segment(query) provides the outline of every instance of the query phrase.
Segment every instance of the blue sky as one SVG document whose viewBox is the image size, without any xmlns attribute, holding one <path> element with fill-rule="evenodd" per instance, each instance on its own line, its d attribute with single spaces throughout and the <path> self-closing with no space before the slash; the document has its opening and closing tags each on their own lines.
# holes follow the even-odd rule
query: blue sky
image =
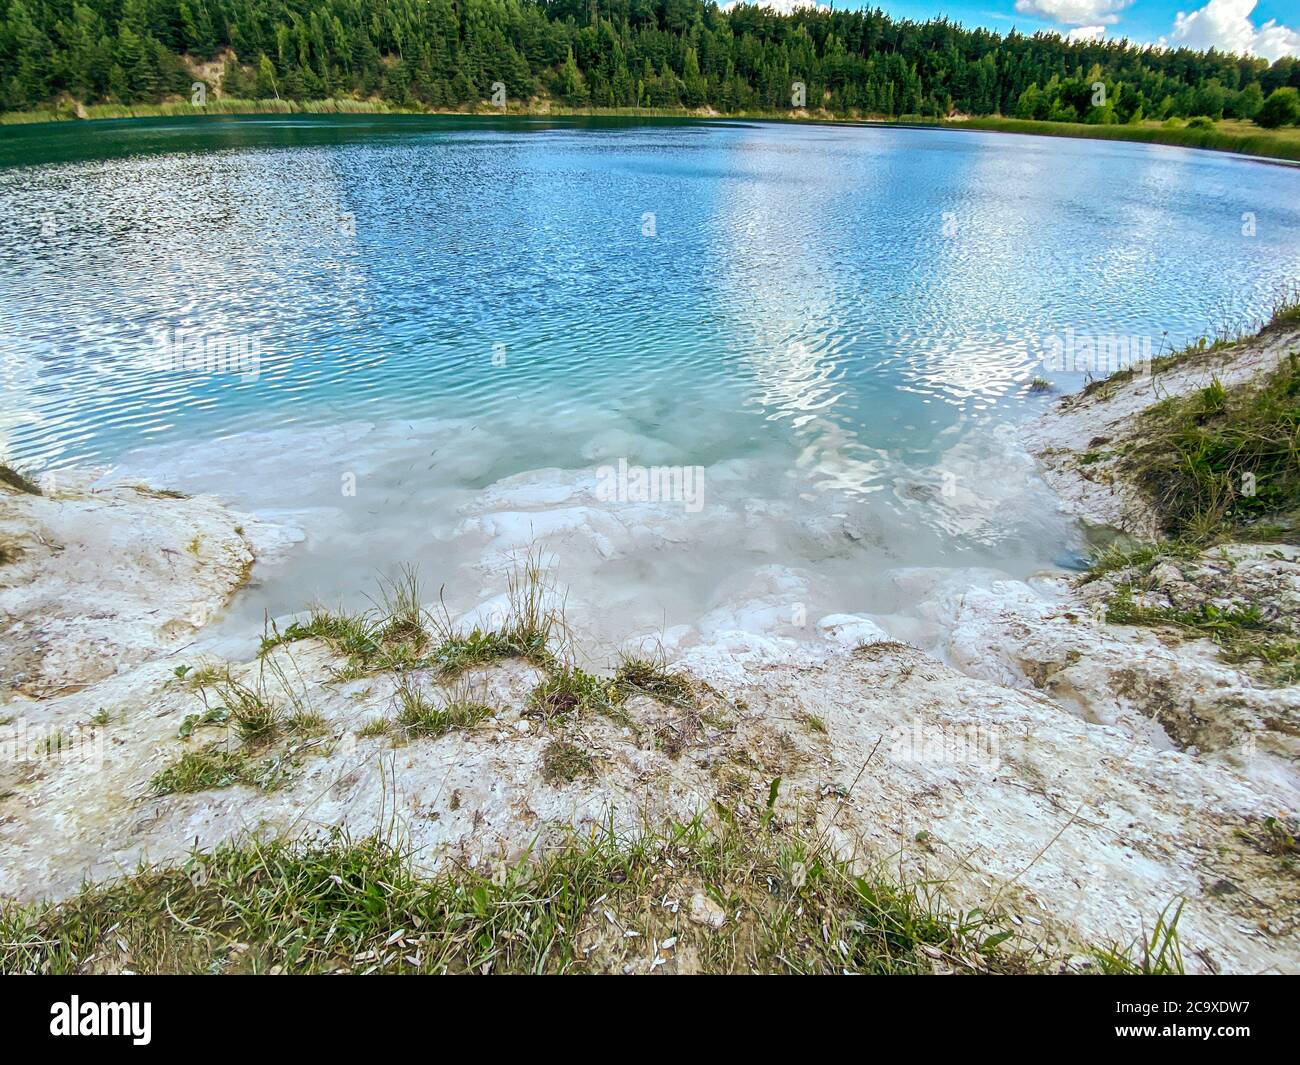
<svg viewBox="0 0 1300 1065">
<path fill-rule="evenodd" d="M 1283 55 L 1300 55 L 1300 0 L 1053 0 L 836 0 L 836 7 L 880 6 L 892 15 L 919 20 L 945 15 L 967 26 L 982 26 L 1005 33 L 1013 26 L 1028 34 L 1041 29 L 1117 38 L 1126 37 L 1138 43 L 1163 43 L 1254 54 L 1271 60 Z M 773 6 L 802 5 L 811 0 L 771 0 Z"/>
</svg>

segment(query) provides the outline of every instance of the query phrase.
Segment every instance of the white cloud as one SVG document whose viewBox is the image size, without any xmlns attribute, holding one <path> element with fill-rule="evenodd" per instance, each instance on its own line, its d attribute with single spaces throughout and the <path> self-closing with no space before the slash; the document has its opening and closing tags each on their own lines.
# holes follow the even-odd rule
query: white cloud
<svg viewBox="0 0 1300 1065">
<path fill-rule="evenodd" d="M 1133 0 L 1016 0 L 1014 9 L 1021 14 L 1040 17 L 1061 23 L 1092 28 L 1102 24 L 1112 24 L 1118 21 L 1120 12 L 1130 4 Z"/>
<path fill-rule="evenodd" d="M 1258 0 L 1210 0 L 1205 6 L 1188 14 L 1178 12 L 1171 35 L 1161 38 L 1160 43 L 1167 46 L 1206 49 L 1213 47 L 1226 52 L 1257 55 L 1271 62 L 1284 55 L 1300 55 L 1300 32 L 1271 20 L 1258 27 L 1249 18 Z"/>
<path fill-rule="evenodd" d="M 1106 30 L 1105 25 L 1086 25 L 1073 28 L 1065 35 L 1067 42 L 1101 42 L 1104 38 Z"/>
</svg>

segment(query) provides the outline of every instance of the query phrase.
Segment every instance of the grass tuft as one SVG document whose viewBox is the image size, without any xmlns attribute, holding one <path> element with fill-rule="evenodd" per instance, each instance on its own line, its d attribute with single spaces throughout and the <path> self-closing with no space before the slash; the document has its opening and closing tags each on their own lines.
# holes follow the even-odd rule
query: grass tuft
<svg viewBox="0 0 1300 1065">
<path fill-rule="evenodd" d="M 281 732 L 285 723 L 284 711 L 259 689 L 228 678 L 213 684 L 213 691 L 228 714 L 227 721 L 245 744 L 265 744 L 276 738 Z"/>
<path fill-rule="evenodd" d="M 316 737 L 325 735 L 330 732 L 329 726 L 324 716 L 316 712 L 305 710 L 300 710 L 283 718 L 283 726 L 285 731 L 293 735 L 304 737 Z"/>
<path fill-rule="evenodd" d="M 307 623 L 293 622 L 282 631 L 272 625 L 269 632 L 263 636 L 259 654 L 263 656 L 276 647 L 311 638 L 320 639 L 335 653 L 351 659 L 366 659 L 377 651 L 378 643 L 371 620 L 365 614 L 350 614 L 330 612 L 321 607 L 313 607 Z"/>
<path fill-rule="evenodd" d="M 692 705 L 696 702 L 695 687 L 690 678 L 681 673 L 667 670 L 663 662 L 642 657 L 623 657 L 614 676 L 614 685 L 625 694 L 641 693 L 665 702 Z"/>
<path fill-rule="evenodd" d="M 418 574 L 414 567 L 405 566 L 400 569 L 399 577 L 381 582 L 381 601 L 380 614 L 383 619 L 378 625 L 375 633 L 378 643 L 384 647 L 403 646 L 416 653 L 428 644 L 428 634 L 424 627 L 424 612 Z"/>
<path fill-rule="evenodd" d="M 314 607 L 308 622 L 294 622 L 281 631 L 272 624 L 263 638 L 260 653 L 264 656 L 277 647 L 311 637 L 324 641 L 332 652 L 347 659 L 346 664 L 335 671 L 335 679 L 352 680 L 377 672 L 405 672 L 428 668 L 450 679 L 469 669 L 517 657 L 547 667 L 555 660 L 550 646 L 564 631 L 562 611 L 550 605 L 551 589 L 539 558 L 530 554 L 508 577 L 509 610 L 499 626 L 489 629 L 477 627 L 467 633 L 456 629 L 444 606 L 440 614 L 431 616 L 425 612 L 416 571 L 404 568 L 397 579 L 382 584 L 380 602 L 371 609 L 354 615 Z"/>
<path fill-rule="evenodd" d="M 1157 543 L 1135 543 L 1124 540 L 1118 540 L 1094 553 L 1088 570 L 1080 583 L 1085 583 L 1114 572 L 1133 570 L 1136 576 L 1145 576 L 1160 563 L 1169 560 L 1191 560 L 1199 557 L 1202 549 L 1199 545 L 1179 540 L 1162 541 Z"/>
<path fill-rule="evenodd" d="M 1235 604 L 1223 607 L 1204 602 L 1194 609 L 1144 606 L 1135 601 L 1133 584 L 1119 585 L 1107 603 L 1106 621 L 1116 624 L 1174 627 L 1196 636 L 1207 637 L 1217 644 L 1225 660 L 1236 663 L 1255 661 L 1263 664 L 1265 677 L 1272 683 L 1285 686 L 1300 682 L 1300 639 L 1264 618 L 1258 607 L 1252 604 Z"/>
<path fill-rule="evenodd" d="M 467 633 L 455 630 L 444 606 L 438 625 L 438 644 L 428 657 L 429 663 L 447 677 L 453 677 L 468 669 L 511 658 L 518 658 L 546 668 L 555 663 L 551 643 L 563 640 L 565 626 L 562 607 L 551 605 L 553 588 L 539 555 L 529 553 L 510 573 L 507 586 L 508 612 L 497 627 L 490 629 L 478 627 Z"/>
<path fill-rule="evenodd" d="M 396 723 L 407 736 L 437 737 L 456 730 L 468 730 L 495 713 L 493 708 L 475 698 L 466 686 L 460 686 L 443 694 L 440 702 L 431 701 L 411 677 L 402 677 L 396 695 L 398 707 Z"/>
<path fill-rule="evenodd" d="M 1288 326 L 1300 323 L 1300 282 L 1294 282 L 1285 286 L 1275 294 L 1266 327 L 1279 327 Z"/>
<path fill-rule="evenodd" d="M 178 793 L 194 793 L 241 784 L 267 791 L 276 790 L 288 780 L 294 752 L 257 759 L 252 758 L 245 749 L 230 750 L 215 743 L 195 751 L 187 751 L 175 762 L 156 773 L 150 780 L 149 789 L 154 796 Z"/>
<path fill-rule="evenodd" d="M 574 717 L 594 713 L 617 713 L 620 697 L 615 683 L 586 672 L 575 666 L 553 668 L 530 695 L 529 706 L 546 719 Z"/>
<path fill-rule="evenodd" d="M 1214 640 L 1228 662 L 1262 662 L 1265 680 L 1282 685 L 1300 682 L 1300 640 L 1280 623 L 1271 621 L 1253 604 L 1202 603 L 1191 609 L 1142 605 L 1135 597 L 1147 576 L 1162 562 L 1194 560 L 1214 545 L 1231 542 L 1268 542 L 1293 538 L 1300 520 L 1300 361 L 1293 352 L 1264 380 L 1226 387 L 1218 378 L 1191 394 L 1167 398 L 1143 412 L 1141 439 L 1121 456 L 1120 467 L 1150 502 L 1165 538 L 1156 544 L 1118 541 L 1096 554 L 1081 584 L 1112 574 L 1122 575 L 1107 603 L 1107 621 L 1122 624 L 1172 627 Z M 1279 297 L 1273 312 L 1273 323 L 1300 321 L 1300 301 L 1292 290 Z"/>
<path fill-rule="evenodd" d="M 542 665 L 550 662 L 545 635 L 516 631 L 486 631 L 475 627 L 470 633 L 446 635 L 425 660 L 445 677 L 454 677 L 472 668 L 484 666 L 510 658 L 519 658 Z"/>
<path fill-rule="evenodd" d="M 1278 816 L 1266 816 L 1245 829 L 1238 829 L 1238 836 L 1250 844 L 1262 853 L 1281 858 L 1290 863 L 1300 855 L 1300 844 L 1296 841 L 1300 833 L 1300 820 L 1294 817 Z"/>
<path fill-rule="evenodd" d="M 585 750 L 570 742 L 558 739 L 552 741 L 542 752 L 540 770 L 543 779 L 553 786 L 570 783 L 580 778 L 594 775 L 594 764 L 590 754 Z"/>
<path fill-rule="evenodd" d="M 192 793 L 230 786 L 237 783 L 254 784 L 256 776 L 252 763 L 244 752 L 225 750 L 215 744 L 198 750 L 185 752 L 178 761 L 155 774 L 150 783 L 151 792 L 159 796 L 174 793 Z"/>
<path fill-rule="evenodd" d="M 374 738 L 389 735 L 393 730 L 393 723 L 385 718 L 380 717 L 366 722 L 356 731 L 357 738 Z"/>
<path fill-rule="evenodd" d="M 1169 912 L 1171 904 L 1160 913 L 1150 933 L 1144 932 L 1126 947 L 1115 944 L 1094 948 L 1090 952 L 1101 973 L 1107 975 L 1184 975 L 1185 971 L 1177 928 L 1185 903 L 1179 899 L 1171 917 Z"/>
<path fill-rule="evenodd" d="M 224 680 L 229 680 L 229 667 L 222 665 L 207 664 L 195 668 L 182 666 L 173 671 L 177 679 L 183 681 L 191 691 L 201 692 L 205 689 L 212 688 Z"/>
<path fill-rule="evenodd" d="M 22 470 L 5 464 L 0 464 L 0 483 L 8 486 L 22 493 L 40 496 L 42 492 L 38 483 Z"/>
</svg>

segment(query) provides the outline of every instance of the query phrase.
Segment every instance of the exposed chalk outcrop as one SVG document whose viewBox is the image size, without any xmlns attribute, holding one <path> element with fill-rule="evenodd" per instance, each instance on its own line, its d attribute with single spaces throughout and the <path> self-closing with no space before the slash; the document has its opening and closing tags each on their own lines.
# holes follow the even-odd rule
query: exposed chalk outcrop
<svg viewBox="0 0 1300 1065">
<path fill-rule="evenodd" d="M 15 557 L 0 567 L 0 657 L 6 664 L 0 687 L 36 697 L 78 688 L 179 647 L 214 617 L 246 580 L 255 558 L 279 551 L 294 539 L 296 533 L 229 510 L 211 497 L 189 498 L 139 485 L 117 484 L 95 488 L 95 472 L 63 473 L 47 480 L 44 494 L 34 495 L 0 486 L 0 537 Z"/>
</svg>

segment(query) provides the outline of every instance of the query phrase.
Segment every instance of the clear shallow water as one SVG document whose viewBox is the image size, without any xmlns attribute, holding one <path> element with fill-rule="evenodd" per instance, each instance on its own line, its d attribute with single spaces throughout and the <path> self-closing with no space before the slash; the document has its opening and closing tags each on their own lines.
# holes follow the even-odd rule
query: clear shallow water
<svg viewBox="0 0 1300 1065">
<path fill-rule="evenodd" d="M 1079 377 L 1042 371 L 1043 338 L 1075 333 L 1149 336 L 1159 348 L 1262 313 L 1278 284 L 1300 273 L 1300 171 L 1219 155 L 1141 145 L 929 131 L 705 124 L 280 117 L 0 130 L 0 447 L 11 459 L 44 468 L 108 465 L 189 490 L 218 491 L 239 506 L 293 515 L 309 535 L 290 563 L 268 572 L 241 611 L 283 613 L 312 596 L 357 598 L 378 569 L 409 559 L 461 583 L 471 597 L 507 536 L 480 521 L 485 489 L 546 468 L 571 486 L 605 462 L 703 466 L 712 514 L 640 543 L 593 536 L 589 513 L 557 526 L 554 511 L 591 506 L 587 497 L 505 499 L 502 508 L 571 554 L 569 573 L 596 598 L 668 623 L 692 617 L 765 562 L 791 566 L 827 584 L 816 608 L 898 610 L 879 574 L 911 564 L 995 567 L 1017 576 L 1070 560 L 1079 543 L 1024 467 L 1004 426 L 1043 404 L 1026 389 L 1036 374 L 1076 388 Z M 181 331 L 256 350 L 256 375 L 158 362 L 157 339 Z M 355 497 L 339 488 L 345 474 L 357 475 Z"/>
</svg>

